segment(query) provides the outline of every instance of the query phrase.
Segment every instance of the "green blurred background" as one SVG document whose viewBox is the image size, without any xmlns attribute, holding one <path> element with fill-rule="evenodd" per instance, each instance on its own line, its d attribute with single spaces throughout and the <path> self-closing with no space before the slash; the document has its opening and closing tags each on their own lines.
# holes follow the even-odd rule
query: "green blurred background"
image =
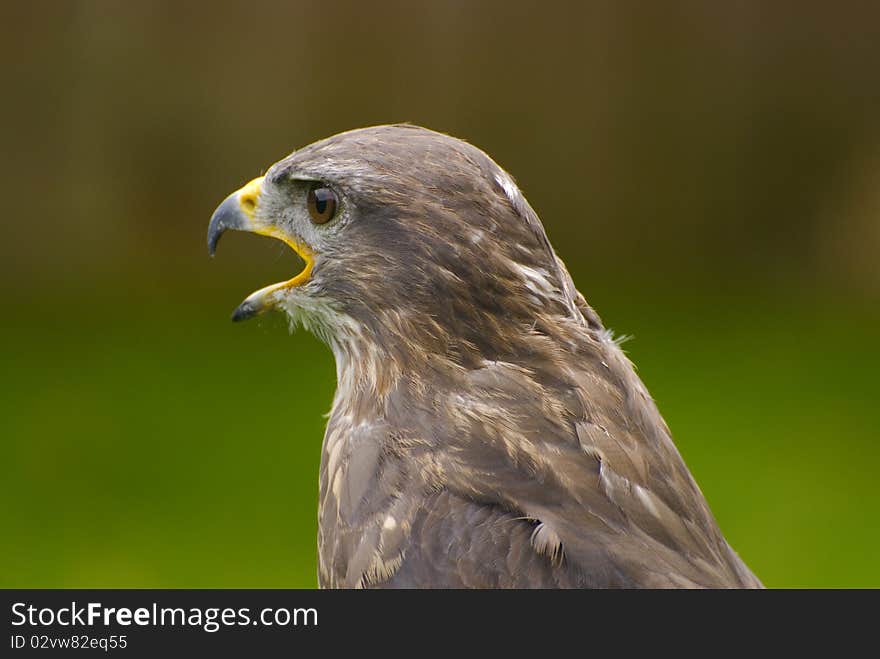
<svg viewBox="0 0 880 659">
<path fill-rule="evenodd" d="M 4 2 L 0 11 L 3 237 L 0 243 L 3 386 L 0 401 L 0 587 L 315 587 L 317 479 L 323 423 L 335 387 L 332 354 L 306 332 L 289 335 L 283 318 L 270 317 L 234 326 L 228 315 L 249 291 L 292 275 L 296 258 L 277 242 L 243 234 L 226 240 L 213 261 L 206 255 L 205 234 L 211 211 L 227 194 L 297 147 L 347 128 L 406 120 L 466 138 L 484 149 L 517 178 L 585 296 L 615 331 L 635 336 L 624 345 L 656 400 L 730 542 L 768 586 L 880 586 L 877 401 L 880 348 L 880 12 L 876 3 L 820 9 L 820 3 L 553 3 L 393 3 L 329 2 Z"/>
</svg>

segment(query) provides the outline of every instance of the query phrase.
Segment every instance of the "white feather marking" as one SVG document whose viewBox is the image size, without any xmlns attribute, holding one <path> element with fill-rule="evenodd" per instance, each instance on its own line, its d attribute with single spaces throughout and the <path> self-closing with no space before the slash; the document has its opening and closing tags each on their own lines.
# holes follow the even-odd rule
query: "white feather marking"
<svg viewBox="0 0 880 659">
<path fill-rule="evenodd" d="M 633 490 L 638 498 L 648 511 L 655 517 L 660 517 L 660 513 L 657 508 L 656 504 L 650 492 L 638 484 L 632 483 Z"/>
<path fill-rule="evenodd" d="M 531 292 L 539 296 L 549 294 L 554 292 L 554 287 L 548 279 L 546 272 L 514 262 L 510 265 L 523 277 L 526 286 Z"/>
<path fill-rule="evenodd" d="M 656 518 L 661 518 L 661 514 L 657 506 L 657 502 L 653 494 L 647 489 L 606 467 L 605 461 L 600 461 L 599 477 L 609 498 L 620 506 L 626 508 L 626 499 L 633 496 L 646 511 Z"/>
<path fill-rule="evenodd" d="M 564 553 L 561 540 L 557 533 L 545 523 L 542 522 L 535 527 L 531 537 L 531 542 L 535 551 L 539 554 L 549 557 L 554 565 L 558 565 L 562 560 Z"/>
<path fill-rule="evenodd" d="M 471 242 L 476 245 L 481 243 L 485 237 L 485 232 L 479 229 L 472 229 L 469 233 L 469 237 Z"/>
<path fill-rule="evenodd" d="M 513 204 L 515 208 L 519 208 L 521 197 L 522 197 L 521 193 L 516 185 L 507 173 L 503 171 L 500 171 L 495 174 L 495 180 L 502 189 L 509 200 Z"/>
</svg>

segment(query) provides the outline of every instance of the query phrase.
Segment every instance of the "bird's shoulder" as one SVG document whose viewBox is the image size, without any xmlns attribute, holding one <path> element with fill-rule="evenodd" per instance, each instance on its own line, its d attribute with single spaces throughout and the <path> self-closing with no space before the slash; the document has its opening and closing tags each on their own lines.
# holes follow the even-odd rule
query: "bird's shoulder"
<svg viewBox="0 0 880 659">
<path fill-rule="evenodd" d="M 533 526 L 522 548 L 529 561 L 537 554 L 547 565 L 558 559 L 589 583 L 607 582 L 615 574 L 645 585 L 736 585 L 753 577 L 727 545 L 703 496 L 674 445 L 668 429 L 642 382 L 617 344 L 603 331 L 573 331 L 568 345 L 536 333 L 534 351 L 514 361 L 487 361 L 459 376 L 453 386 L 435 391 L 424 408 L 409 417 L 416 437 L 429 437 L 430 455 L 423 468 L 441 488 L 468 502 L 527 521 L 520 535 Z M 473 526 L 460 528 L 461 533 L 475 533 Z M 430 529 L 430 519 L 421 528 Z"/>
</svg>

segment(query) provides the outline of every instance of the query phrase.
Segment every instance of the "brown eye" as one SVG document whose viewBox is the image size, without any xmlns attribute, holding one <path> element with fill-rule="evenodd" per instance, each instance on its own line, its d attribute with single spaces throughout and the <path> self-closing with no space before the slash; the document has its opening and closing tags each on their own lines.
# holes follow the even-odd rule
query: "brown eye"
<svg viewBox="0 0 880 659">
<path fill-rule="evenodd" d="M 338 203 L 337 197 L 334 191 L 327 187 L 316 185 L 309 190 L 307 197 L 307 205 L 313 223 L 318 224 L 324 224 L 331 220 L 335 215 Z"/>
</svg>

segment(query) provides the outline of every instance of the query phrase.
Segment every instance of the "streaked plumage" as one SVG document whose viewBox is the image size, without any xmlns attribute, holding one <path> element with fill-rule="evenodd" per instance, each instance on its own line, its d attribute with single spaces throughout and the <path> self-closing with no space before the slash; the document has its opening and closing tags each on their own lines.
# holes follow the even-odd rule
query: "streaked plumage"
<svg viewBox="0 0 880 659">
<path fill-rule="evenodd" d="M 306 281 L 258 292 L 243 305 L 249 315 L 270 306 L 282 309 L 328 342 L 337 362 L 338 386 L 325 434 L 320 471 L 319 582 L 325 587 L 759 587 L 760 583 L 726 543 L 702 495 L 673 444 L 668 429 L 629 361 L 577 290 L 536 215 L 507 173 L 479 149 L 451 137 L 413 126 L 380 126 L 337 135 L 299 150 L 272 166 L 253 194 L 254 210 L 243 220 L 226 201 L 210 224 L 211 247 L 226 227 L 271 234 L 305 248 L 315 264 Z M 323 226 L 309 222 L 304 200 L 310 181 L 320 181 L 339 195 L 337 218 Z"/>
</svg>

